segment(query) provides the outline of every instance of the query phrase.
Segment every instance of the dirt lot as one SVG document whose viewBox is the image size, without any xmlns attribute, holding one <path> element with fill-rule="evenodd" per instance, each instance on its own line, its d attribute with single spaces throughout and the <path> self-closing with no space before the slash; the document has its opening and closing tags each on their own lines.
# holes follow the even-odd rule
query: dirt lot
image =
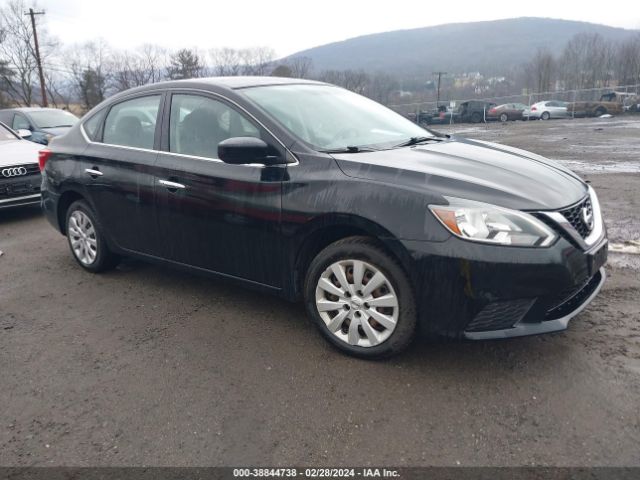
<svg viewBox="0 0 640 480">
<path fill-rule="evenodd" d="M 94 276 L 75 266 L 64 239 L 47 224 L 36 209 L 0 213 L 0 344 L 0 465 L 467 465 L 640 465 L 640 281 L 636 256 L 611 254 L 609 280 L 599 298 L 562 333 L 507 341 L 415 344 L 407 354 L 386 362 L 365 362 L 346 357 L 332 350 L 305 320 L 303 307 L 206 279 L 129 260 L 110 274 Z M 600 193 L 612 241 L 639 239 L 640 120 L 609 119 L 457 126 L 440 129 L 526 148 L 560 160 L 581 172 Z"/>
</svg>

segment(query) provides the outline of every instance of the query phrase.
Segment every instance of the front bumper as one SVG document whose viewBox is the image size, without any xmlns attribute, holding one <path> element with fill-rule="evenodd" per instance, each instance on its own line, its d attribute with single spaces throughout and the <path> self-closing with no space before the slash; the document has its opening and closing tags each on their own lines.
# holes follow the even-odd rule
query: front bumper
<svg viewBox="0 0 640 480">
<path fill-rule="evenodd" d="M 0 199 L 0 209 L 3 209 L 16 207 L 32 205 L 36 205 L 40 204 L 41 200 L 41 193 L 28 195 L 10 198 Z"/>
<path fill-rule="evenodd" d="M 566 329 L 569 321 L 584 309 L 597 296 L 606 278 L 604 270 L 607 254 L 607 240 L 605 234 L 587 252 L 574 244 L 567 238 L 559 238 L 552 246 L 545 248 L 526 248 L 478 244 L 454 237 L 442 242 L 404 241 L 405 246 L 413 258 L 412 276 L 416 291 L 420 329 L 425 336 L 442 336 L 477 340 L 504 338 L 553 332 Z"/>
</svg>

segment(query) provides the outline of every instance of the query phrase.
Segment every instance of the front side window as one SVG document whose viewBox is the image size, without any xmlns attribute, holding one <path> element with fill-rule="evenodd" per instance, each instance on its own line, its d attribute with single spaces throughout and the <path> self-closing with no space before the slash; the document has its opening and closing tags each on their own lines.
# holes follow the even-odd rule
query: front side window
<svg viewBox="0 0 640 480">
<path fill-rule="evenodd" d="M 109 112 L 106 118 L 104 127 L 103 142 L 107 144 L 147 149 L 153 149 L 155 131 L 161 95 L 152 95 L 125 101 L 114 105 Z"/>
<path fill-rule="evenodd" d="M 337 87 L 325 85 L 278 85 L 247 88 L 240 91 L 242 93 L 293 134 L 318 150 L 325 150 L 341 148 L 348 146 L 367 146 L 373 148 L 381 148 L 390 147 L 414 137 L 432 136 L 432 134 L 399 114 L 367 98 Z"/>
<path fill-rule="evenodd" d="M 29 122 L 24 115 L 20 114 L 15 114 L 14 117 L 12 127 L 15 130 L 23 129 L 30 130 L 31 126 Z"/>
<path fill-rule="evenodd" d="M 173 94 L 171 104 L 169 135 L 169 150 L 175 153 L 217 159 L 218 144 L 222 141 L 234 137 L 260 137 L 260 132 L 253 123 L 227 104 L 211 98 L 202 96 L 185 94 Z"/>
</svg>

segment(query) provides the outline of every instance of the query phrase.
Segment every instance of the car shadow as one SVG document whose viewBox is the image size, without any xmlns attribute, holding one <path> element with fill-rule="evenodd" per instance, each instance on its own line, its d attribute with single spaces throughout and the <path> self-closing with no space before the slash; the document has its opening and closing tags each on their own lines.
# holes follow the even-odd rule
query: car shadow
<svg viewBox="0 0 640 480">
<path fill-rule="evenodd" d="M 149 263 L 140 260 L 127 258 L 110 275 L 127 276 L 130 280 L 137 279 L 170 295 L 200 299 L 202 310 L 210 309 L 213 313 L 220 303 L 241 306 L 242 315 L 249 319 L 263 318 L 267 311 L 274 334 L 272 342 L 286 341 L 287 336 L 293 335 L 300 351 L 296 354 L 318 359 L 339 368 L 349 365 L 353 368 L 366 370 L 379 368 L 385 370 L 401 369 L 419 375 L 453 375 L 470 374 L 479 376 L 501 374 L 509 376 L 515 373 L 538 375 L 553 367 L 553 362 L 567 363 L 575 352 L 567 334 L 563 333 L 489 341 L 474 341 L 455 339 L 418 337 L 404 353 L 387 359 L 368 361 L 346 356 L 324 340 L 308 319 L 302 302 L 292 303 L 273 295 L 252 290 L 226 281 Z M 255 342 L 255 348 L 259 348 L 264 342 L 264 338 L 248 335 L 241 340 L 246 345 Z"/>
<path fill-rule="evenodd" d="M 37 217 L 42 217 L 43 213 L 41 207 L 37 204 L 32 206 L 16 207 L 14 208 L 0 209 L 0 224 L 10 224 L 8 223 L 30 220 Z"/>
</svg>

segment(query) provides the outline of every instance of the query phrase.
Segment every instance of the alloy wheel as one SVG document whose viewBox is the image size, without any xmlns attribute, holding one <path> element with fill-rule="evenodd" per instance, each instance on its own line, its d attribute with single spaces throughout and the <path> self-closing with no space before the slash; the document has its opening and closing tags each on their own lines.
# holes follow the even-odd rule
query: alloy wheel
<svg viewBox="0 0 640 480">
<path fill-rule="evenodd" d="M 95 228 L 91 220 L 87 214 L 80 210 L 75 210 L 69 217 L 68 233 L 71 246 L 75 256 L 81 263 L 88 266 L 94 263 L 98 254 L 97 245 L 97 241 Z"/>
<path fill-rule="evenodd" d="M 373 347 L 382 343 L 388 339 L 396 328 L 399 315 L 399 305 L 398 298 L 392 284 L 382 271 L 369 263 L 360 260 L 351 259 L 334 262 L 322 273 L 317 283 L 315 294 L 316 307 L 321 318 L 330 332 L 342 341 L 352 346 Z"/>
</svg>

